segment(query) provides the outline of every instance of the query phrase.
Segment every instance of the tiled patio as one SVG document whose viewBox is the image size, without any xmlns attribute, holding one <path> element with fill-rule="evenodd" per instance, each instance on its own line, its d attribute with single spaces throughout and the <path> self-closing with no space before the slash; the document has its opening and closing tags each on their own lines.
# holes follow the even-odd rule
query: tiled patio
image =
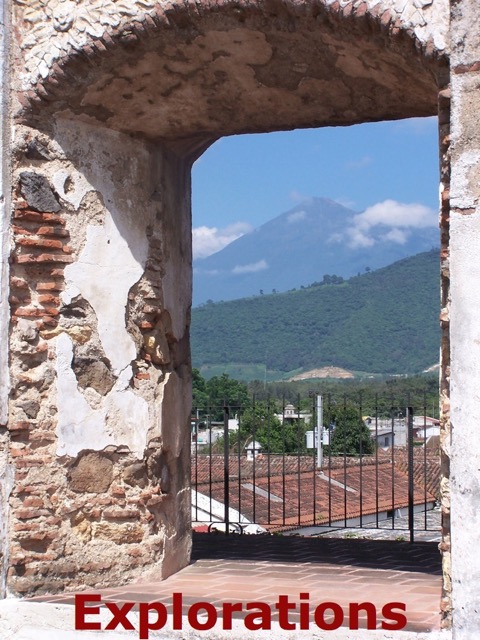
<svg viewBox="0 0 480 640">
<path fill-rule="evenodd" d="M 312 610 L 321 602 L 331 601 L 341 605 L 345 613 L 344 626 L 348 626 L 348 603 L 370 601 L 377 607 L 377 627 L 382 622 L 381 609 L 385 603 L 394 601 L 406 604 L 407 630 L 420 632 L 439 629 L 439 607 L 441 584 L 440 557 L 436 543 L 418 542 L 411 545 L 405 542 L 387 541 L 322 539 L 275 536 L 244 536 L 216 534 L 194 534 L 194 545 L 191 565 L 164 581 L 150 579 L 120 588 L 90 589 L 89 592 L 101 593 L 104 600 L 116 602 L 163 602 L 171 612 L 172 593 L 182 593 L 184 611 L 195 602 L 209 601 L 220 611 L 223 602 L 263 601 L 273 605 L 280 594 L 288 595 L 291 600 L 298 603 L 300 593 L 308 592 Z M 34 601 L 73 604 L 74 594 L 36 597 Z M 299 621 L 295 611 L 288 615 L 291 622 Z M 271 620 L 278 620 L 276 611 Z M 233 613 L 234 617 L 245 615 Z"/>
</svg>

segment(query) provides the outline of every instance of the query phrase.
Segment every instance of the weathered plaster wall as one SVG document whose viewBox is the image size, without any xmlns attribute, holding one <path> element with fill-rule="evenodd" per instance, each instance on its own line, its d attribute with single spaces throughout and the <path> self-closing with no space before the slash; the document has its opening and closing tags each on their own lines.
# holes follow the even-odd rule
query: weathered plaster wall
<svg viewBox="0 0 480 640">
<path fill-rule="evenodd" d="M 451 317 L 451 502 L 451 539 L 453 631 L 455 640 L 465 640 L 478 636 L 480 601 L 480 558 L 477 552 L 480 523 L 480 440 L 477 433 L 480 419 L 479 369 L 480 355 L 479 293 L 480 289 L 480 130 L 479 124 L 480 102 L 480 17 L 476 0 L 465 0 L 460 3 L 452 3 L 452 67 L 451 192 L 450 237 Z"/>
<path fill-rule="evenodd" d="M 9 68 L 9 50 L 8 37 L 9 13 L 4 0 L 0 0 L 0 151 L 1 155 L 0 166 L 0 598 L 5 594 L 5 575 L 8 562 L 8 500 L 13 481 L 11 468 L 8 458 L 8 434 L 6 427 L 8 416 L 9 373 L 8 362 L 8 340 L 7 340 L 10 312 L 8 303 L 9 279 L 8 259 L 10 246 L 10 210 L 9 141 L 10 119 L 8 95 Z"/>
<path fill-rule="evenodd" d="M 160 563 L 165 576 L 188 559 L 188 464 L 190 252 L 189 166 L 182 153 L 193 155 L 221 135 L 435 114 L 441 88 L 443 175 L 442 215 L 444 251 L 448 249 L 448 161 L 447 100 L 448 0 L 330 0 L 299 3 L 289 1 L 170 4 L 149 0 L 12 0 L 16 25 L 14 99 L 17 133 L 15 144 L 15 247 L 12 281 L 12 350 L 11 455 L 16 467 L 15 492 L 11 501 L 12 553 L 9 585 L 17 593 L 127 580 L 141 569 Z M 444 469 L 448 469 L 448 328 L 446 324 L 443 354 Z M 448 487 L 444 484 L 444 518 L 448 519 Z M 447 289 L 447 252 L 444 256 L 444 296 Z M 444 544 L 447 573 L 449 543 Z M 448 588 L 443 606 L 448 613 Z"/>
<path fill-rule="evenodd" d="M 80 584 L 118 583 L 133 577 L 140 569 L 155 569 L 164 576 L 186 564 L 189 556 L 189 453 L 190 373 L 188 333 L 191 286 L 190 211 L 188 166 L 171 153 L 120 133 L 59 119 L 42 132 L 21 126 L 16 129 L 14 184 L 15 188 L 14 239 L 11 280 L 13 317 L 10 342 L 12 385 L 9 428 L 12 440 L 10 451 L 16 475 L 11 501 L 9 590 L 16 593 L 55 591 Z"/>
</svg>

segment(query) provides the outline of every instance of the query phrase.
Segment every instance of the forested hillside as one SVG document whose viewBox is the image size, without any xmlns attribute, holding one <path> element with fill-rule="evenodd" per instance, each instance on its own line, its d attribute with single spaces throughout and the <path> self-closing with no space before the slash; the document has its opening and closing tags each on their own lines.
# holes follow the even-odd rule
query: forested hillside
<svg viewBox="0 0 480 640">
<path fill-rule="evenodd" d="M 419 372 L 439 361 L 439 262 L 438 251 L 434 250 L 401 260 L 387 267 L 343 281 L 339 279 L 320 276 L 317 284 L 295 291 L 279 294 L 262 295 L 228 302 L 207 304 L 192 310 L 192 360 L 195 367 L 233 363 L 265 365 L 268 370 L 287 372 L 331 365 L 358 372 L 393 374 Z"/>
</svg>

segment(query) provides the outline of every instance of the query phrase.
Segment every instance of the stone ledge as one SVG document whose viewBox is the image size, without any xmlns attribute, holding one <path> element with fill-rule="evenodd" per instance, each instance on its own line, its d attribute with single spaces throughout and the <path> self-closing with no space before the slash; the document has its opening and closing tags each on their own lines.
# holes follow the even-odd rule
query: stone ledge
<svg viewBox="0 0 480 640">
<path fill-rule="evenodd" d="M 74 606 L 49 603 L 35 603 L 17 599 L 9 598 L 0 602 L 0 625 L 3 631 L 3 640 L 109 640 L 111 633 L 103 631 L 74 631 Z M 242 624 L 234 619 L 232 632 L 215 629 L 201 632 L 190 629 L 186 617 L 183 617 L 184 631 L 172 631 L 171 615 L 165 628 L 160 631 L 151 631 L 149 635 L 150 640 L 237 640 L 241 636 L 242 640 L 452 640 L 452 634 L 448 631 L 436 631 L 428 633 L 421 633 L 397 631 L 377 631 L 340 629 L 335 631 L 318 632 L 306 631 L 283 631 L 273 622 L 271 631 L 246 631 Z M 133 640 L 139 637 L 138 631 L 121 631 L 117 628 L 115 632 L 115 639 Z M 94 620 L 102 622 L 102 628 L 111 620 L 112 614 L 102 609 L 100 614 Z M 138 614 L 134 612 L 126 616 L 138 630 Z"/>
</svg>

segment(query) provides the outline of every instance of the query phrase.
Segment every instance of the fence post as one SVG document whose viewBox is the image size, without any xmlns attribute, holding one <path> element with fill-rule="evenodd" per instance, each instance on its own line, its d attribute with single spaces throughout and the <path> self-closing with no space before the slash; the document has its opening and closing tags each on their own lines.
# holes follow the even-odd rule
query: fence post
<svg viewBox="0 0 480 640">
<path fill-rule="evenodd" d="M 410 538 L 410 543 L 414 542 L 414 474 L 413 431 L 413 409 L 410 405 L 406 410 L 406 413 L 408 445 L 408 523 Z"/>
<path fill-rule="evenodd" d="M 225 400 L 224 403 L 223 411 L 224 415 L 224 427 L 223 431 L 224 439 L 224 495 L 225 517 L 225 534 L 229 536 L 229 433 L 228 429 L 229 417 L 229 408 Z"/>
</svg>

